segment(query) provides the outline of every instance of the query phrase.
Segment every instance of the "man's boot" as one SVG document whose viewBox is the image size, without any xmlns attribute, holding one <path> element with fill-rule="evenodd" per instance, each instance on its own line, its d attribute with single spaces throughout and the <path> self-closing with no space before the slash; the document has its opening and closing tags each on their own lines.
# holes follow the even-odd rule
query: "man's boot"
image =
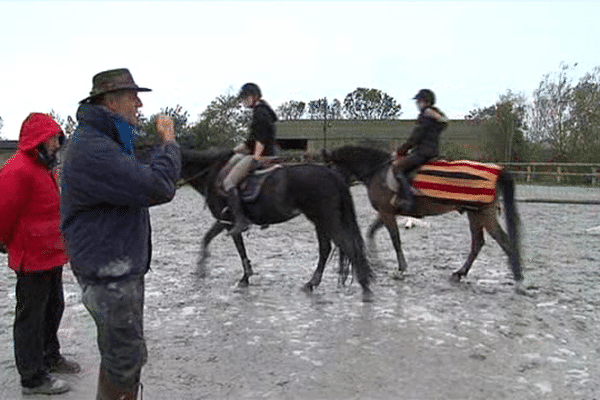
<svg viewBox="0 0 600 400">
<path fill-rule="evenodd" d="M 234 236 L 240 234 L 245 231 L 250 227 L 251 223 L 244 214 L 241 201 L 238 190 L 237 188 L 231 188 L 227 193 L 227 198 L 228 206 L 232 215 L 234 224 L 233 228 L 227 233 L 231 236 Z"/>
<path fill-rule="evenodd" d="M 405 175 L 401 172 L 395 172 L 395 176 L 400 184 L 401 188 L 401 197 L 399 194 L 395 195 L 392 199 L 392 205 L 401 208 L 404 212 L 411 213 L 413 210 L 415 203 L 414 197 L 411 190 L 409 181 Z"/>
<path fill-rule="evenodd" d="M 98 385 L 96 400 L 136 400 L 138 392 L 139 385 L 139 381 L 133 386 L 135 387 L 127 388 L 117 387 L 110 382 L 108 377 L 101 367 L 99 374 Z"/>
</svg>

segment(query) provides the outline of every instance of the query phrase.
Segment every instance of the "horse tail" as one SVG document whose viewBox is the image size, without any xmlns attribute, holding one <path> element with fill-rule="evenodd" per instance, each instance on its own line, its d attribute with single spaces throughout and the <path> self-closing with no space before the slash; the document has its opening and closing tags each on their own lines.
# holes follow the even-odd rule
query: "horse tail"
<svg viewBox="0 0 600 400">
<path fill-rule="evenodd" d="M 521 263 L 520 246 L 520 220 L 516 206 L 514 181 L 511 174 L 507 171 L 504 171 L 499 178 L 500 187 L 502 191 L 509 244 L 510 248 L 509 255 L 509 261 L 515 280 L 520 281 L 523 279 Z"/>
<path fill-rule="evenodd" d="M 373 274 L 369 263 L 366 256 L 364 242 L 357 220 L 353 199 L 348 186 L 344 183 L 342 179 L 338 179 L 337 183 L 341 197 L 340 199 L 341 229 L 337 232 L 332 232 L 334 239 L 340 250 L 341 263 L 346 259 L 352 264 L 354 275 L 365 291 L 369 291 L 369 284 Z M 339 270 L 342 270 L 342 263 Z"/>
</svg>

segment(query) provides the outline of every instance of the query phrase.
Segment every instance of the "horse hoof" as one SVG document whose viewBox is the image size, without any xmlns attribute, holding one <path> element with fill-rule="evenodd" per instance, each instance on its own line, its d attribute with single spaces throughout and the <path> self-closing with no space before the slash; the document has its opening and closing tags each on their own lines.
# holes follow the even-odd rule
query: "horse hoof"
<svg viewBox="0 0 600 400">
<path fill-rule="evenodd" d="M 405 275 L 404 271 L 397 270 L 391 273 L 390 272 L 390 277 L 394 280 L 404 280 L 405 276 Z"/>
<path fill-rule="evenodd" d="M 247 279 L 243 279 L 239 281 L 237 286 L 239 287 L 237 288 L 245 288 L 249 286 L 249 281 Z"/>
<path fill-rule="evenodd" d="M 303 291 L 308 294 L 312 293 L 314 288 L 312 284 L 310 283 L 306 283 L 308 284 L 303 285 L 302 290 Z"/>
<path fill-rule="evenodd" d="M 461 280 L 461 275 L 457 273 L 454 273 L 450 276 L 449 281 L 452 283 L 459 283 Z"/>
<path fill-rule="evenodd" d="M 362 302 L 365 303 L 369 303 L 374 301 L 374 295 L 373 293 L 370 289 L 366 288 L 368 289 L 363 289 Z"/>
<path fill-rule="evenodd" d="M 520 295 L 524 295 L 527 296 L 531 294 L 527 291 L 527 288 L 523 281 L 521 279 L 520 281 L 516 281 L 515 286 L 515 292 Z"/>
<path fill-rule="evenodd" d="M 197 280 L 201 280 L 207 278 L 209 275 L 208 271 L 205 269 L 197 270 L 192 273 L 193 277 L 197 279 Z"/>
</svg>

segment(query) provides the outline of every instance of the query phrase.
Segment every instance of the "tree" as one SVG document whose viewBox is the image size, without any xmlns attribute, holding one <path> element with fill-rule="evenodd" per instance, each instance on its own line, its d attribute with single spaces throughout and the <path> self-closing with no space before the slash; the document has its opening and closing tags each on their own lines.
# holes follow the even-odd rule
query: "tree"
<svg viewBox="0 0 600 400">
<path fill-rule="evenodd" d="M 568 77 L 567 72 L 571 67 L 561 62 L 560 71 L 555 74 L 546 74 L 533 94 L 533 101 L 528 118 L 529 125 L 528 138 L 534 142 L 548 143 L 554 152 L 554 158 L 560 160 L 566 159 L 568 151 L 572 150 L 573 142 L 570 128 L 571 122 L 570 103 L 572 92 L 571 78 Z"/>
<path fill-rule="evenodd" d="M 401 105 L 397 103 L 392 97 L 381 91 L 376 89 L 358 88 L 346 96 L 344 100 L 344 110 L 350 119 L 376 119 L 378 120 L 398 118 L 401 114 Z"/>
<path fill-rule="evenodd" d="M 576 146 L 578 150 L 574 152 L 573 157 L 580 162 L 596 162 L 600 161 L 600 67 L 595 67 L 592 72 L 588 73 L 582 77 L 577 85 L 572 90 L 570 113 L 571 128 L 577 142 Z"/>
<path fill-rule="evenodd" d="M 158 143 L 161 141 L 156 128 L 156 121 L 159 114 L 163 114 L 172 118 L 174 122 L 174 128 L 177 141 L 183 145 L 187 144 L 191 132 L 191 128 L 188 121 L 189 117 L 189 113 L 183 109 L 179 104 L 174 107 L 169 107 L 161 108 L 160 113 L 152 115 L 148 118 L 144 117 L 142 113 L 140 116 L 140 131 L 141 141 L 147 143 Z"/>
<path fill-rule="evenodd" d="M 3 136 L 2 135 L 2 131 L 1 133 L 3 125 L 3 120 L 1 116 L 0 118 L 0 140 L 4 140 Z"/>
<path fill-rule="evenodd" d="M 525 126 L 525 117 L 527 105 L 524 95 L 508 90 L 505 94 L 501 95 L 496 103 L 491 106 L 474 110 L 470 112 L 465 118 L 481 126 L 483 137 L 485 157 L 492 160 L 498 160 L 511 161 L 525 158 L 527 151 L 523 133 Z"/>
<path fill-rule="evenodd" d="M 219 96 L 209 104 L 205 111 L 201 114 L 199 123 L 192 128 L 199 143 L 206 147 L 213 145 L 224 145 L 231 146 L 245 139 L 247 132 L 247 128 L 251 116 L 249 112 L 243 110 L 236 96 L 229 92 Z"/>
<path fill-rule="evenodd" d="M 308 104 L 308 108 L 307 113 L 310 119 L 323 120 L 333 120 L 342 118 L 342 106 L 340 100 L 334 99 L 330 104 L 326 97 L 320 99 L 311 101 Z"/>
<path fill-rule="evenodd" d="M 276 110 L 278 117 L 282 120 L 295 120 L 299 119 L 304 115 L 306 104 L 301 101 L 297 101 L 292 100 L 282 103 Z"/>
<path fill-rule="evenodd" d="M 77 127 L 77 122 L 69 115 L 65 121 L 54 109 L 52 109 L 48 114 L 52 119 L 60 125 L 64 133 L 67 138 L 71 136 Z"/>
<path fill-rule="evenodd" d="M 321 98 L 323 99 L 313 100 L 308 103 L 308 108 L 307 113 L 310 119 L 322 120 L 327 118 L 326 113 L 328 109 L 328 103 L 326 98 Z"/>
<path fill-rule="evenodd" d="M 327 118 L 331 120 L 341 119 L 343 111 L 342 104 L 339 99 L 334 99 L 332 103 L 328 106 L 328 113 Z"/>
</svg>

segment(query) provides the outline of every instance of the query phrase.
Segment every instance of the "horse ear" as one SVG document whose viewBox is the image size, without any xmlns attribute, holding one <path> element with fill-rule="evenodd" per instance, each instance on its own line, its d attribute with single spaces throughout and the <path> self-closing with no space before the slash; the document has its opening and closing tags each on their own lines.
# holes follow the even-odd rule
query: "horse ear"
<svg viewBox="0 0 600 400">
<path fill-rule="evenodd" d="M 328 149 L 324 148 L 322 148 L 321 151 L 321 158 L 326 162 L 330 160 L 331 158 L 331 153 Z"/>
</svg>

